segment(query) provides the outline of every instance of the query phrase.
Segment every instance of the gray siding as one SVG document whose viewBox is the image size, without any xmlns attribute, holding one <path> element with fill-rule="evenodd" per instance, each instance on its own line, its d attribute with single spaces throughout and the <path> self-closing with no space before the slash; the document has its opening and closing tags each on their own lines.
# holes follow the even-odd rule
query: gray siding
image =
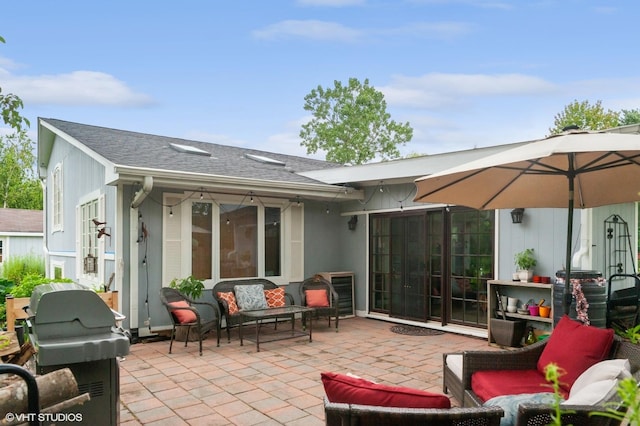
<svg viewBox="0 0 640 426">
<path fill-rule="evenodd" d="M 75 260 L 76 240 L 76 207 L 83 198 L 96 191 L 105 196 L 105 207 L 107 227 L 111 228 L 111 238 L 105 237 L 105 253 L 113 255 L 115 251 L 115 214 L 116 188 L 105 185 L 105 170 L 103 165 L 88 156 L 61 138 L 57 136 L 52 150 L 47 177 L 46 201 L 47 205 L 46 229 L 52 229 L 51 218 L 51 197 L 53 193 L 52 189 L 51 174 L 56 165 L 62 163 L 62 173 L 64 185 L 63 202 L 63 231 L 51 232 L 46 236 L 49 250 L 52 254 L 49 260 L 63 262 L 65 265 L 65 276 L 74 279 L 78 276 Z M 107 261 L 105 267 L 105 282 L 114 270 L 114 265 L 112 261 Z"/>
</svg>

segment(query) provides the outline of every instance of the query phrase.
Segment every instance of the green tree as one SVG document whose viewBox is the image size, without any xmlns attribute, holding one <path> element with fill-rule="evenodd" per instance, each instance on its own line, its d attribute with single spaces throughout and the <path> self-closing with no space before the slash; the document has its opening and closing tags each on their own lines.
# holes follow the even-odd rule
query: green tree
<svg viewBox="0 0 640 426">
<path fill-rule="evenodd" d="M 367 78 L 362 84 L 357 78 L 350 78 L 348 86 L 344 86 L 340 81 L 334 81 L 334 88 L 324 88 L 319 86 L 306 95 L 304 109 L 312 113 L 313 117 L 309 122 L 303 125 L 299 135 L 302 139 L 301 145 L 306 147 L 308 154 L 315 153 L 319 150 L 326 151 L 326 160 L 351 165 L 366 163 L 378 156 L 383 160 L 398 158 L 400 154 L 397 145 L 403 145 L 410 141 L 413 135 L 413 130 L 408 123 L 401 124 L 392 120 L 386 110 L 386 102 L 383 94 L 370 85 Z"/>
<path fill-rule="evenodd" d="M 619 125 L 623 125 L 640 124 L 640 109 L 626 110 L 622 108 L 620 115 L 620 121 Z"/>
<path fill-rule="evenodd" d="M 549 129 L 550 134 L 557 134 L 562 132 L 565 127 L 572 126 L 576 126 L 581 129 L 586 130 L 600 130 L 615 127 L 619 125 L 619 113 L 611 110 L 605 111 L 599 99 L 593 106 L 586 100 L 581 102 L 575 101 L 566 106 L 563 111 L 555 116 L 554 121 L 554 126 Z"/>
<path fill-rule="evenodd" d="M 23 108 L 23 102 L 19 97 L 13 94 L 2 95 L 2 89 L 0 86 L 0 110 L 4 123 L 8 125 L 18 132 L 19 132 L 30 125 L 29 121 L 20 114 L 19 110 Z M 5 43 L 4 38 L 0 36 L 0 43 Z"/>
<path fill-rule="evenodd" d="M 0 137 L 0 206 L 4 208 L 16 208 L 36 210 L 42 209 L 43 203 L 43 192 L 35 170 L 35 159 L 33 143 L 24 130 L 11 135 Z"/>
<path fill-rule="evenodd" d="M 25 131 L 30 125 L 29 121 L 21 115 L 20 111 L 23 107 L 23 102 L 16 94 L 3 94 L 0 87 L 0 113 L 5 124 L 10 126 L 15 132 L 9 135 L 0 136 L 0 207 L 7 208 L 42 209 L 42 202 L 43 198 L 42 189 L 36 173 L 36 159 L 34 153 L 34 145 Z M 0 37 L 0 43 L 5 43 L 4 38 Z"/>
</svg>

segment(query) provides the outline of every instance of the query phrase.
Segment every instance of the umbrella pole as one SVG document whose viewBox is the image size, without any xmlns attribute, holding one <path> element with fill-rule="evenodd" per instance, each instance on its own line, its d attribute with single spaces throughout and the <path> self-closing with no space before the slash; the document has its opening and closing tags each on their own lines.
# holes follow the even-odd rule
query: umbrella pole
<svg viewBox="0 0 640 426">
<path fill-rule="evenodd" d="M 568 315 L 572 301 L 571 278 L 571 264 L 572 252 L 571 248 L 573 223 L 574 203 L 574 181 L 573 176 L 569 176 L 569 194 L 568 217 L 567 243 L 566 248 L 565 273 L 564 304 L 564 314 Z"/>
</svg>

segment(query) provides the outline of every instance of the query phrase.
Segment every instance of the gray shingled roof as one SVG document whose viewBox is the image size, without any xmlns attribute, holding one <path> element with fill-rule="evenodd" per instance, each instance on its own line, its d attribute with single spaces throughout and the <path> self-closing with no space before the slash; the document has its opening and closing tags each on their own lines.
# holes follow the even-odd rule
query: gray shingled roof
<svg viewBox="0 0 640 426">
<path fill-rule="evenodd" d="M 321 183 L 318 181 L 296 173 L 322 169 L 341 167 L 341 165 L 313 159 L 231 146 L 134 132 L 82 124 L 47 118 L 42 120 L 67 134 L 117 166 L 126 166 L 138 168 L 146 168 L 179 172 L 187 172 L 285 182 L 306 183 Z M 208 152 L 211 156 L 196 155 L 177 151 L 170 147 L 170 143 L 190 146 Z M 282 162 L 285 166 L 262 163 L 246 157 L 246 153 L 266 157 Z"/>
<path fill-rule="evenodd" d="M 0 208 L 0 233 L 43 233 L 43 210 L 38 210 L 12 209 L 9 208 Z"/>
</svg>

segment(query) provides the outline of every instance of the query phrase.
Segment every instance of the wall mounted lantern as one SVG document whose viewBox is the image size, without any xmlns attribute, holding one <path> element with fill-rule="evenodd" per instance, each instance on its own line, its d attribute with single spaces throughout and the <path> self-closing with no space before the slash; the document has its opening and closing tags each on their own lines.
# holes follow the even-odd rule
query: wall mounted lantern
<svg viewBox="0 0 640 426">
<path fill-rule="evenodd" d="M 348 222 L 348 229 L 350 230 L 354 230 L 356 229 L 356 225 L 358 220 L 357 215 L 353 215 Z"/>
<path fill-rule="evenodd" d="M 518 224 L 522 223 L 524 211 L 524 208 L 515 208 L 510 212 L 513 224 Z"/>
</svg>

